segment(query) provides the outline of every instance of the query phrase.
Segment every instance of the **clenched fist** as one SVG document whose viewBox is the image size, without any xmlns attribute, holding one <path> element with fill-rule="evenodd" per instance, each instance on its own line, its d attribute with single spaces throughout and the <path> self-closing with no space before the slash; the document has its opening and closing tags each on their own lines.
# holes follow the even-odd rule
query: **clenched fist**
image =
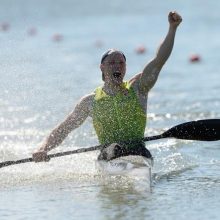
<svg viewBox="0 0 220 220">
<path fill-rule="evenodd" d="M 182 18 L 178 13 L 174 11 L 175 12 L 170 12 L 168 16 L 168 20 L 171 26 L 172 25 L 173 27 L 177 27 L 182 21 Z"/>
<path fill-rule="evenodd" d="M 47 152 L 45 151 L 39 151 L 34 153 L 33 153 L 32 157 L 35 163 L 36 162 L 48 162 L 49 161 L 49 157 L 47 156 Z"/>
</svg>

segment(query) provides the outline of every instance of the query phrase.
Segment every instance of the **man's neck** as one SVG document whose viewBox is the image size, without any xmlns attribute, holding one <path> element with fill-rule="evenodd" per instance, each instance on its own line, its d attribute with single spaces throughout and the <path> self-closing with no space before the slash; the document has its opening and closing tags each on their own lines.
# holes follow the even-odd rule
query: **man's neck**
<svg viewBox="0 0 220 220">
<path fill-rule="evenodd" d="M 105 81 L 103 88 L 104 91 L 109 95 L 115 95 L 119 92 L 122 91 L 122 84 L 114 84 L 106 83 Z"/>
</svg>

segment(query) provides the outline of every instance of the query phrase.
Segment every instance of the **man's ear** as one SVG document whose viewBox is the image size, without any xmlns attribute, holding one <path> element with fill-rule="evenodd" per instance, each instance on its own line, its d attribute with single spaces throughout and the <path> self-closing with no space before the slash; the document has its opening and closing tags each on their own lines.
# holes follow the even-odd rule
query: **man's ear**
<svg viewBox="0 0 220 220">
<path fill-rule="evenodd" d="M 100 69 L 102 73 L 102 80 L 105 81 L 104 72 L 104 65 L 102 64 L 100 64 Z"/>
<path fill-rule="evenodd" d="M 104 65 L 102 64 L 100 64 L 100 68 L 103 73 L 104 67 Z"/>
</svg>

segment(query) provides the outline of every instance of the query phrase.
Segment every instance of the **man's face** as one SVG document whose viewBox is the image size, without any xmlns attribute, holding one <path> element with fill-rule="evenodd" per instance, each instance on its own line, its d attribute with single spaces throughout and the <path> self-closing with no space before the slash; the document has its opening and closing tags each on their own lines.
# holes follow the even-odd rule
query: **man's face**
<svg viewBox="0 0 220 220">
<path fill-rule="evenodd" d="M 108 55 L 100 67 L 102 72 L 104 76 L 104 81 L 107 82 L 118 85 L 119 84 L 121 84 L 125 75 L 126 69 L 126 63 L 124 58 L 122 54 L 117 52 L 113 52 L 112 54 Z"/>
</svg>

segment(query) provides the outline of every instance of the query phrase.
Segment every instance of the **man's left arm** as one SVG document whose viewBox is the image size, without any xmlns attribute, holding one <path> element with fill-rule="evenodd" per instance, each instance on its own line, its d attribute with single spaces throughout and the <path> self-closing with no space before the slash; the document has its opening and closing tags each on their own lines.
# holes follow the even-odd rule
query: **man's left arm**
<svg viewBox="0 0 220 220">
<path fill-rule="evenodd" d="M 176 30 L 179 24 L 181 23 L 182 19 L 180 15 L 175 12 L 170 12 L 168 16 L 169 24 L 169 29 L 167 35 L 164 40 L 160 46 L 154 59 L 152 60 L 144 67 L 143 72 L 137 75 L 130 80 L 130 83 L 142 94 L 147 94 L 149 90 L 153 87 L 156 82 L 161 69 L 171 54 L 174 43 L 175 36 Z"/>
</svg>

